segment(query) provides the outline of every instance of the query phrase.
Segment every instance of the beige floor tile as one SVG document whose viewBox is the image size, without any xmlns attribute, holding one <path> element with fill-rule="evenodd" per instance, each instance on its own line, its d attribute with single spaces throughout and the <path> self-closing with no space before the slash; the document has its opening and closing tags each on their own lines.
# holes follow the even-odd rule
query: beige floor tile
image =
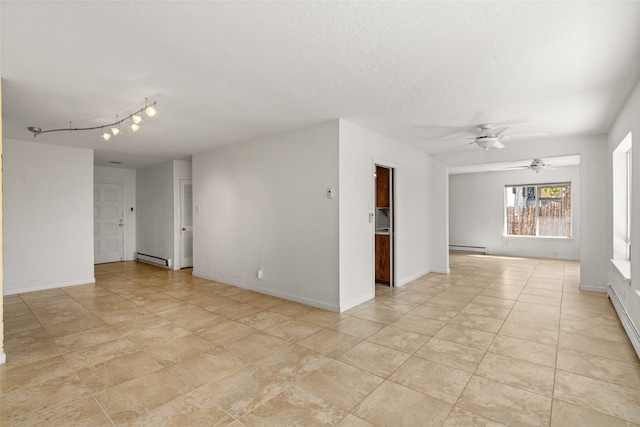
<svg viewBox="0 0 640 427">
<path fill-rule="evenodd" d="M 441 329 L 434 337 L 442 340 L 446 340 L 451 342 L 484 350 L 488 348 L 495 337 L 495 334 L 475 329 L 454 325 L 450 323 Z"/>
<path fill-rule="evenodd" d="M 173 400 L 189 391 L 189 386 L 167 369 L 163 369 L 118 385 L 95 395 L 96 399 L 114 423 L 119 424 L 128 423 L 152 410 Z"/>
<path fill-rule="evenodd" d="M 558 328 L 556 327 L 536 325 L 535 327 L 531 327 L 531 325 L 526 323 L 506 320 L 499 332 L 499 335 L 504 335 L 525 340 L 548 345 L 557 345 L 558 341 Z"/>
<path fill-rule="evenodd" d="M 227 426 L 235 420 L 221 408 L 214 403 L 200 390 L 195 390 L 181 396 L 161 406 L 151 410 L 145 414 L 132 420 L 128 425 L 133 426 L 152 426 L 156 427 L 165 426 L 185 426 L 194 427 L 198 426 L 217 427 Z"/>
<path fill-rule="evenodd" d="M 559 323 L 559 317 L 557 314 L 551 315 L 551 316 L 539 313 L 534 313 L 519 311 L 514 310 L 509 313 L 506 320 L 510 321 L 514 321 L 523 323 L 527 323 L 531 325 L 537 325 L 554 328 L 557 328 Z"/>
<path fill-rule="evenodd" d="M 42 327 L 22 331 L 14 334 L 7 334 L 4 338 L 4 350 L 7 355 L 7 361 L 15 364 L 26 363 L 58 355 L 58 351 L 54 343 Z"/>
<path fill-rule="evenodd" d="M 332 360 L 323 366 L 296 383 L 296 385 L 316 395 L 325 401 L 334 405 L 346 411 L 350 411 L 377 387 L 382 383 L 383 379 L 362 370 L 336 360 Z"/>
<path fill-rule="evenodd" d="M 34 387 L 41 384 L 67 377 L 74 377 L 76 373 L 66 362 L 62 356 L 58 355 L 24 364 L 7 364 L 0 367 L 0 392 L 5 393 L 27 387 Z"/>
<path fill-rule="evenodd" d="M 443 308 L 449 310 L 461 310 L 466 307 L 469 301 L 462 301 L 449 298 L 446 298 L 446 296 L 441 296 L 440 294 L 425 302 L 424 305 L 428 305 Z"/>
<path fill-rule="evenodd" d="M 559 370 L 556 375 L 554 398 L 612 416 L 624 419 L 631 422 L 640 423 L 640 390 L 621 386 L 595 379 Z"/>
<path fill-rule="evenodd" d="M 349 413 L 335 426 L 338 427 L 375 427 L 374 425 L 355 416 Z"/>
<path fill-rule="evenodd" d="M 220 344 L 225 345 L 241 339 L 259 331 L 256 329 L 236 321 L 230 320 L 226 320 L 221 322 L 209 329 L 200 333 L 199 336 L 215 344 Z"/>
<path fill-rule="evenodd" d="M 45 411 L 39 414 L 34 418 L 29 420 L 26 425 L 33 427 L 66 426 L 81 426 L 102 427 L 113 426 L 110 420 L 98 404 L 93 398 L 86 398 L 74 402 L 69 405 L 57 408 L 53 408 Z"/>
<path fill-rule="evenodd" d="M 467 427 L 471 426 L 478 427 L 508 427 L 505 425 L 486 418 L 469 411 L 456 407 L 454 407 L 448 417 L 443 426 L 444 427 Z"/>
<path fill-rule="evenodd" d="M 281 338 L 293 343 L 297 342 L 323 329 L 322 327 L 306 322 L 299 320 L 293 319 L 291 320 L 287 320 L 264 330 L 268 334 Z"/>
<path fill-rule="evenodd" d="M 142 351 L 139 351 L 113 358 L 106 362 L 93 366 L 84 368 L 78 370 L 78 375 L 83 382 L 91 391 L 95 393 L 128 381 L 162 369 L 162 365 Z"/>
<path fill-rule="evenodd" d="M 592 427 L 636 427 L 638 424 L 628 422 L 619 418 L 600 413 L 587 408 L 582 407 L 561 401 L 556 399 L 553 402 L 551 421 L 551 427 L 565 427 L 569 426 Z"/>
<path fill-rule="evenodd" d="M 454 404 L 473 374 L 463 371 L 417 357 L 411 357 L 387 379 L 391 381 L 449 403 Z"/>
<path fill-rule="evenodd" d="M 590 307 L 563 307 L 562 312 L 562 319 L 578 321 L 592 324 L 616 326 L 619 321 L 613 311 L 607 309 L 603 310 L 599 309 L 590 309 Z"/>
<path fill-rule="evenodd" d="M 169 342 L 173 340 L 185 337 L 192 334 L 191 332 L 172 323 L 161 323 L 166 322 L 164 319 L 158 318 L 162 321 L 157 325 L 152 327 L 140 328 L 126 332 L 128 338 L 140 347 L 144 347 L 160 343 Z"/>
<path fill-rule="evenodd" d="M 451 405 L 395 383 L 389 381 L 385 381 L 363 401 L 352 413 L 362 419 L 380 427 L 418 426 L 425 427 L 442 425 L 451 410 Z"/>
<path fill-rule="evenodd" d="M 366 339 L 386 326 L 384 324 L 356 317 L 349 317 L 327 327 L 328 328 L 339 332 L 357 337 L 362 339 Z"/>
<path fill-rule="evenodd" d="M 558 354 L 557 369 L 597 379 L 640 390 L 640 365 L 630 362 L 624 362 L 608 358 L 570 350 L 559 347 Z"/>
<path fill-rule="evenodd" d="M 327 329 L 323 329 L 297 342 L 297 344 L 304 347 L 329 357 L 336 357 L 350 349 L 362 341 L 361 339 L 334 331 Z"/>
<path fill-rule="evenodd" d="M 497 333 L 500 329 L 504 321 L 489 317 L 479 316 L 463 312 L 458 315 L 449 322 L 450 325 L 457 325 L 493 333 Z"/>
<path fill-rule="evenodd" d="M 463 309 L 462 312 L 468 314 L 485 317 L 493 318 L 499 320 L 504 320 L 508 316 L 511 311 L 509 308 L 495 307 L 481 304 L 477 304 L 472 302 Z"/>
<path fill-rule="evenodd" d="M 430 337 L 426 335 L 421 334 L 404 329 L 391 326 L 387 326 L 367 339 L 367 341 L 391 348 L 405 353 L 412 354 L 426 343 Z"/>
<path fill-rule="evenodd" d="M 397 300 L 405 301 L 417 304 L 421 304 L 425 302 L 433 296 L 433 295 L 407 290 L 409 291 L 401 292 L 394 296 Z"/>
<path fill-rule="evenodd" d="M 410 312 L 409 314 L 430 319 L 441 322 L 446 322 L 450 320 L 457 315 L 461 311 L 453 309 L 449 309 L 428 305 L 421 305 Z"/>
<path fill-rule="evenodd" d="M 7 393 L 3 393 L 0 403 L 0 425 L 5 426 L 16 425 L 40 415 L 49 408 L 66 406 L 77 400 L 88 398 L 90 393 L 75 373 L 68 375 L 64 375 L 15 389 Z"/>
<path fill-rule="evenodd" d="M 560 331 L 559 336 L 559 347 L 593 355 L 600 356 L 624 362 L 632 362 L 629 354 L 623 346 L 615 344 L 608 340 L 600 339 L 572 333 Z"/>
<path fill-rule="evenodd" d="M 554 382 L 554 368 L 525 361 L 524 360 L 489 352 L 487 352 L 477 369 L 475 375 L 532 392 L 546 396 L 551 397 L 553 392 Z"/>
<path fill-rule="evenodd" d="M 258 332 L 231 343 L 226 346 L 233 354 L 248 362 L 254 363 L 274 352 L 288 349 L 292 344 L 285 340 L 266 333 Z"/>
<path fill-rule="evenodd" d="M 355 312 L 354 316 L 375 322 L 386 324 L 389 324 L 395 321 L 407 313 L 401 310 L 396 310 L 386 307 L 380 307 L 374 306 Z"/>
<path fill-rule="evenodd" d="M 517 299 L 521 302 L 537 304 L 545 306 L 556 307 L 560 307 L 561 303 L 561 294 L 559 291 L 557 296 L 550 297 L 548 296 L 536 295 L 529 293 L 522 292 L 524 293 Z"/>
<path fill-rule="evenodd" d="M 550 421 L 551 399 L 531 392 L 476 376 L 473 376 L 466 387 L 456 405 L 461 408 L 507 425 L 544 427 L 548 426 Z"/>
<path fill-rule="evenodd" d="M 320 309 L 315 308 L 311 308 L 302 314 L 294 316 L 297 320 L 300 320 L 323 327 L 326 327 L 335 324 L 349 316 L 342 314 Z"/>
<path fill-rule="evenodd" d="M 444 365 L 468 372 L 473 373 L 479 364 L 484 354 L 484 350 L 436 338 L 431 338 L 426 344 L 415 353 L 416 356 L 429 360 L 440 363 Z"/>
<path fill-rule="evenodd" d="M 238 319 L 239 322 L 247 325 L 251 327 L 259 330 L 263 330 L 276 325 L 283 322 L 287 320 L 291 320 L 291 317 L 286 316 L 279 313 L 274 312 L 267 310 L 252 315 L 250 316 Z"/>
<path fill-rule="evenodd" d="M 453 289 L 456 287 L 452 287 L 438 294 L 438 298 L 444 298 L 464 302 L 469 302 L 475 298 L 476 298 L 477 294 L 473 294 L 457 291 Z"/>
<path fill-rule="evenodd" d="M 285 381 L 296 382 L 325 365 L 333 359 L 327 357 L 320 354 L 297 345 L 293 345 L 283 350 L 272 352 L 267 355 L 255 363 L 255 365 L 274 374 Z"/>
<path fill-rule="evenodd" d="M 426 318 L 409 313 L 403 316 L 389 326 L 391 326 L 407 330 L 431 337 L 437 333 L 446 323 L 441 321 Z"/>
<path fill-rule="evenodd" d="M 559 319 L 560 315 L 560 306 L 546 306 L 541 304 L 537 304 L 526 302 L 518 301 L 513 305 L 513 310 L 517 311 L 521 311 L 535 314 L 548 316 L 549 318 L 554 317 Z"/>
<path fill-rule="evenodd" d="M 557 350 L 556 346 L 537 343 L 503 335 L 497 335 L 488 350 L 495 353 L 516 358 L 548 367 L 555 368 Z"/>
<path fill-rule="evenodd" d="M 520 295 L 522 291 L 521 287 L 504 286 L 500 288 L 488 288 L 479 294 L 481 296 L 496 298 L 505 299 L 515 301 Z"/>
<path fill-rule="evenodd" d="M 85 330 L 71 334 L 55 338 L 53 340 L 56 346 L 61 353 L 66 353 L 80 350 L 86 347 L 105 342 L 114 340 L 123 337 L 123 333 L 118 331 L 109 325 L 98 327 Z"/>
<path fill-rule="evenodd" d="M 242 418 L 241 422 L 248 427 L 269 427 L 291 426 L 308 427 L 335 426 L 347 413 L 343 410 L 298 387 L 294 386 L 260 406 Z"/>
<path fill-rule="evenodd" d="M 336 359 L 356 367 L 383 378 L 387 377 L 407 360 L 410 356 L 409 354 L 367 341 L 363 341 L 341 355 Z"/>
<path fill-rule="evenodd" d="M 251 365 L 250 365 L 208 384 L 199 389 L 205 395 L 232 416 L 238 418 L 243 416 L 290 387 L 291 383 L 281 380 L 273 374 Z"/>
<path fill-rule="evenodd" d="M 215 353 L 219 347 L 204 339 L 192 334 L 186 336 L 167 341 L 151 344 L 144 347 L 144 351 L 166 367 L 172 366 L 175 364 L 181 363 L 201 353 L 207 353 L 211 352 Z"/>
<path fill-rule="evenodd" d="M 510 309 L 514 306 L 514 301 L 509 299 L 489 297 L 489 296 L 480 295 L 475 298 L 471 301 L 475 304 L 504 309 Z"/>
<path fill-rule="evenodd" d="M 171 366 L 170 370 L 185 382 L 193 387 L 200 387 L 208 383 L 221 378 L 247 366 L 247 362 L 234 355 L 229 351 L 221 347 L 205 352 L 199 353 L 193 356 Z"/>
<path fill-rule="evenodd" d="M 136 352 L 140 348 L 131 341 L 125 338 L 118 338 L 113 340 L 103 342 L 93 345 L 85 347 L 80 350 L 64 353 L 64 356 L 68 363 L 75 369 L 81 369 L 86 367 L 93 366 L 106 362 L 112 358 Z"/>
</svg>

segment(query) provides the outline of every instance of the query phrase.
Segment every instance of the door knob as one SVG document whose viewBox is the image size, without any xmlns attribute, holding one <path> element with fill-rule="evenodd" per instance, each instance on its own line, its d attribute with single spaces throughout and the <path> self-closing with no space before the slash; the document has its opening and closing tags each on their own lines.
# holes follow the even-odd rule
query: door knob
<svg viewBox="0 0 640 427">
<path fill-rule="evenodd" d="M 123 227 L 123 223 L 119 223 L 118 225 L 119 227 Z"/>
<path fill-rule="evenodd" d="M 186 231 L 187 230 L 184 226 L 182 229 L 182 231 Z"/>
</svg>

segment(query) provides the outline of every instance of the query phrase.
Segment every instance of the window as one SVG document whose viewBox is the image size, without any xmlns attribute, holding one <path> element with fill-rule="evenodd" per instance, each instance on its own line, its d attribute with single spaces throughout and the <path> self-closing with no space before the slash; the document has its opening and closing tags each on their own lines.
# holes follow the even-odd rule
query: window
<svg viewBox="0 0 640 427">
<path fill-rule="evenodd" d="M 536 184 L 520 186 L 505 186 L 505 234 L 517 236 L 558 237 L 571 238 L 571 183 L 558 183 L 556 184 Z"/>
<path fill-rule="evenodd" d="M 613 184 L 613 259 L 627 262 L 631 260 L 631 229 L 632 215 L 631 211 L 632 173 L 632 134 L 628 133 L 613 152 L 612 160 Z"/>
</svg>

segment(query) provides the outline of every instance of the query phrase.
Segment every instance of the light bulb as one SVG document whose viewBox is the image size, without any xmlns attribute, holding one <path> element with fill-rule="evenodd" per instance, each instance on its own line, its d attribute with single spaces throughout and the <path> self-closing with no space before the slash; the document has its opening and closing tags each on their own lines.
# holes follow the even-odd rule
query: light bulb
<svg viewBox="0 0 640 427">
<path fill-rule="evenodd" d="M 137 132 L 140 128 L 140 126 L 136 123 L 131 123 L 130 127 L 133 132 Z"/>
<path fill-rule="evenodd" d="M 153 117 L 156 115 L 156 111 L 154 107 L 152 106 L 148 106 L 145 110 L 146 115 L 149 117 Z"/>
<path fill-rule="evenodd" d="M 110 140 L 111 136 L 111 134 L 107 132 L 105 132 L 100 136 L 106 141 Z"/>
<path fill-rule="evenodd" d="M 120 133 L 120 129 L 116 127 L 112 127 L 111 130 L 111 131 L 113 135 L 114 136 L 118 135 Z"/>
<path fill-rule="evenodd" d="M 142 122 L 142 117 L 137 115 L 133 115 L 131 118 L 133 122 L 133 123 L 138 124 Z"/>
</svg>

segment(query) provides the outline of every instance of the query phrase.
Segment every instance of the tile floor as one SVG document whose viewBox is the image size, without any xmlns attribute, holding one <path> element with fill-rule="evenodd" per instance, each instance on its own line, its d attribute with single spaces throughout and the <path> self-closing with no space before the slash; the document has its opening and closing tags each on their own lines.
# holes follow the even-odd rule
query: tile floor
<svg viewBox="0 0 640 427">
<path fill-rule="evenodd" d="M 334 313 L 194 277 L 189 270 L 168 271 L 133 261 L 96 266 L 97 283 L 4 297 L 6 365 L 0 366 L 2 426 L 26 425 L 251 426 L 593 426 L 640 426 L 640 365 L 606 295 L 578 291 L 579 265 L 573 262 L 451 254 L 451 275 L 429 274 L 401 288 L 377 287 L 376 298 L 341 314 Z"/>
</svg>

